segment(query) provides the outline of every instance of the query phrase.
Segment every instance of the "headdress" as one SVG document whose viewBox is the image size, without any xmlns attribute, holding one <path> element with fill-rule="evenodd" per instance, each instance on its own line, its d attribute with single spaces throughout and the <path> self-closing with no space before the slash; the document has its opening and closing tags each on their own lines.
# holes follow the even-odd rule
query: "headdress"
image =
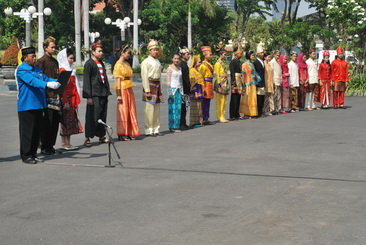
<svg viewBox="0 0 366 245">
<path fill-rule="evenodd" d="M 281 65 L 282 71 L 284 73 L 288 73 L 288 64 L 284 62 L 287 61 L 287 55 L 281 55 L 279 61 Z"/>
<path fill-rule="evenodd" d="M 193 55 L 193 56 L 190 63 L 190 68 L 193 68 L 195 64 L 199 61 L 200 61 L 200 55 Z"/>
<path fill-rule="evenodd" d="M 264 52 L 263 46 L 259 45 L 257 47 L 257 54 L 260 53 Z"/>
<path fill-rule="evenodd" d="M 294 55 L 295 53 L 297 55 L 296 51 L 291 51 L 290 56 Z"/>
<path fill-rule="evenodd" d="M 202 45 L 201 50 L 203 54 L 204 55 L 212 53 L 211 48 L 210 46 L 203 46 Z"/>
<path fill-rule="evenodd" d="M 36 52 L 35 48 L 33 47 L 27 47 L 22 49 L 22 54 L 23 56 L 29 54 L 35 54 Z"/>
<path fill-rule="evenodd" d="M 190 50 L 186 47 L 185 46 L 182 48 L 179 47 L 179 51 L 180 55 L 187 54 L 185 53 L 190 53 Z"/>
<path fill-rule="evenodd" d="M 330 56 L 330 52 L 327 50 L 325 50 L 323 54 L 323 56 Z"/>
<path fill-rule="evenodd" d="M 149 49 L 147 50 L 155 49 L 153 48 L 158 48 L 159 50 L 159 45 L 157 41 L 153 39 L 153 40 L 150 41 L 147 48 Z"/>
<path fill-rule="evenodd" d="M 97 42 L 93 44 L 89 47 L 93 50 L 97 50 L 95 49 L 97 48 L 100 47 L 98 48 L 103 48 L 103 45 L 101 43 Z"/>
<path fill-rule="evenodd" d="M 131 48 L 131 45 L 127 44 L 128 45 L 123 45 L 121 49 L 121 51 L 122 53 L 126 51 L 126 50 Z"/>
<path fill-rule="evenodd" d="M 342 47 L 340 45 L 336 50 L 337 54 L 342 53 L 344 53 L 344 51 Z"/>
</svg>

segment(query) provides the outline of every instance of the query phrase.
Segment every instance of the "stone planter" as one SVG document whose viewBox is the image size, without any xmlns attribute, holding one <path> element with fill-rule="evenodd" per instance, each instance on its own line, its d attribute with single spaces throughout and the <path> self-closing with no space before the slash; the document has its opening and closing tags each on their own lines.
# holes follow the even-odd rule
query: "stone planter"
<svg viewBox="0 0 366 245">
<path fill-rule="evenodd" d="M 15 66 L 2 66 L 2 72 L 5 80 L 6 79 L 15 79 L 15 71 L 17 67 Z"/>
</svg>

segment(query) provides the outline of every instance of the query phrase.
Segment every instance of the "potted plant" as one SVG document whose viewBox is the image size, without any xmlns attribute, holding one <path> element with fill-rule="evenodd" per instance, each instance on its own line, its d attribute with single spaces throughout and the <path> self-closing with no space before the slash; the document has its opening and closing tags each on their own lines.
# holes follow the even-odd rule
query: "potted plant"
<svg viewBox="0 0 366 245">
<path fill-rule="evenodd" d="M 4 79 L 15 79 L 15 70 L 18 64 L 18 54 L 19 50 L 18 41 L 16 37 L 12 37 L 12 43 L 6 50 L 3 55 L 1 60 L 2 66 L 2 72 L 4 76 Z"/>
</svg>

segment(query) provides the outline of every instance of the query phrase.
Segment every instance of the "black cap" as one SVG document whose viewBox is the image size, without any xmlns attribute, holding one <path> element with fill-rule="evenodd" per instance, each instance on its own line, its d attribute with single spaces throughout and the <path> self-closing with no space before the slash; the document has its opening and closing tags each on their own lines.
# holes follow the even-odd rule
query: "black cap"
<svg viewBox="0 0 366 245">
<path fill-rule="evenodd" d="M 34 47 L 25 47 L 27 48 L 23 48 L 22 51 L 22 55 L 33 54 L 37 53 L 36 52 Z"/>
</svg>

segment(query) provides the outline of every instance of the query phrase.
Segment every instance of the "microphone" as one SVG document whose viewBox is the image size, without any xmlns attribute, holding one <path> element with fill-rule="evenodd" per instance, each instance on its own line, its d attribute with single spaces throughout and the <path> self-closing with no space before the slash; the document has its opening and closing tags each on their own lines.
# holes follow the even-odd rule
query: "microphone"
<svg viewBox="0 0 366 245">
<path fill-rule="evenodd" d="M 112 128 L 112 127 L 108 125 L 104 122 L 103 123 L 102 119 L 100 119 L 97 121 L 100 125 L 101 124 L 110 129 Z"/>
</svg>

